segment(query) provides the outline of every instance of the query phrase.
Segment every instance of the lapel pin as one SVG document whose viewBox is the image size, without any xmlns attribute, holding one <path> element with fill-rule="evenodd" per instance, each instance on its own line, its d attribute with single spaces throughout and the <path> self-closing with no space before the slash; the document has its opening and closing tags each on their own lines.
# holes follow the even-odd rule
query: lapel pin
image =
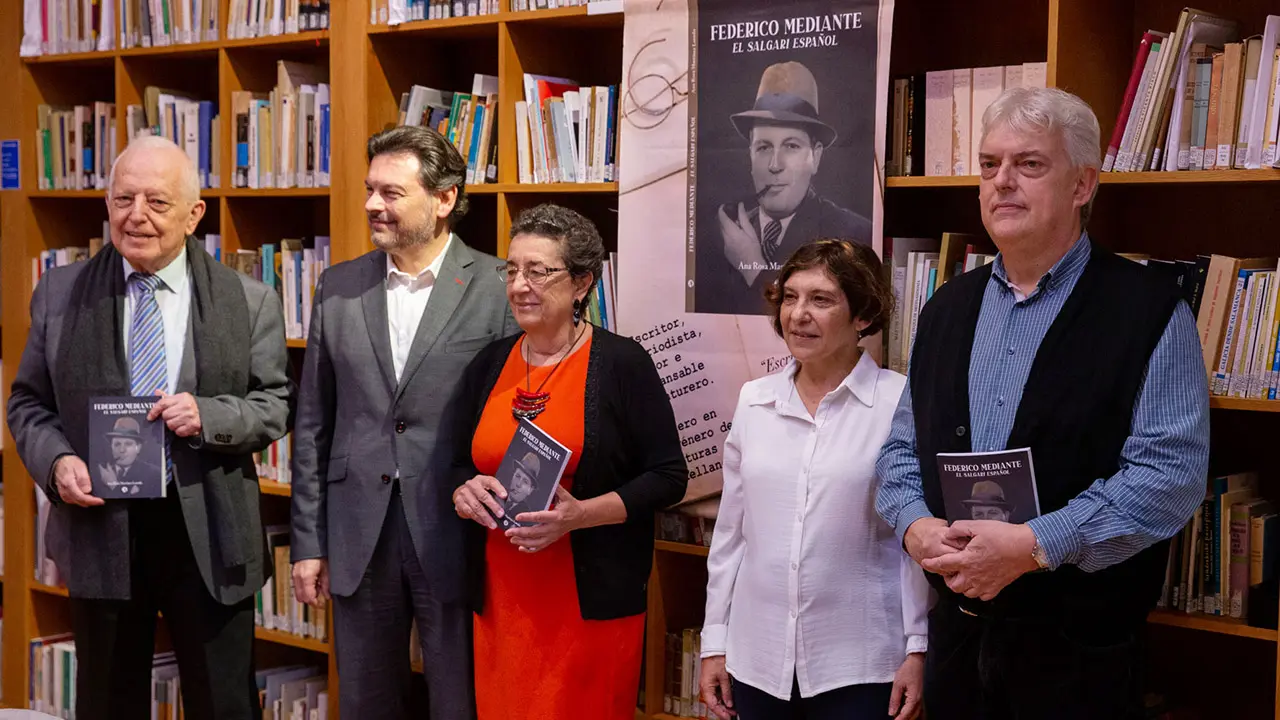
<svg viewBox="0 0 1280 720">
<path fill-rule="evenodd" d="M 455 282 L 460 285 L 463 285 L 463 281 L 459 278 L 455 277 Z"/>
</svg>

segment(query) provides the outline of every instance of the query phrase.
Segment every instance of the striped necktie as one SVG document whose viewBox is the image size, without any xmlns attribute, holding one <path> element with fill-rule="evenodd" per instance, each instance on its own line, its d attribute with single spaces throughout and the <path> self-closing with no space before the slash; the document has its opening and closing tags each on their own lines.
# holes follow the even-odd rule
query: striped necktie
<svg viewBox="0 0 1280 720">
<path fill-rule="evenodd" d="M 154 396 L 158 388 L 167 390 L 167 367 L 163 321 L 155 293 L 161 282 L 157 276 L 134 271 L 129 278 L 129 289 L 134 298 L 132 322 L 130 330 L 130 386 L 132 396 Z M 165 435 L 166 461 L 166 471 L 172 467 L 169 449 L 169 439 L 167 431 Z"/>
<path fill-rule="evenodd" d="M 780 220 L 772 219 L 765 228 L 763 236 L 762 249 L 766 262 L 772 265 L 778 262 L 776 256 L 780 246 L 780 239 L 782 232 L 782 224 Z"/>
</svg>

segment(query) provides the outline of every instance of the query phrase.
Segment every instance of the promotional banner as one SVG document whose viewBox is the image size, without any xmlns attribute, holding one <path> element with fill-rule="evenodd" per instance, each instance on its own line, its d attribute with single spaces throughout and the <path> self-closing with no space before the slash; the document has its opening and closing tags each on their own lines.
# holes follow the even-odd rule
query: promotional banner
<svg viewBox="0 0 1280 720">
<path fill-rule="evenodd" d="M 843 238 L 881 250 L 883 163 L 893 2 L 886 0 L 626 0 L 621 109 L 618 299 L 620 332 L 641 342 L 654 358 L 676 413 L 691 475 L 687 502 L 720 492 L 724 442 L 743 383 L 785 367 L 790 355 L 773 328 L 765 292 L 792 251 L 817 238 Z"/>
</svg>

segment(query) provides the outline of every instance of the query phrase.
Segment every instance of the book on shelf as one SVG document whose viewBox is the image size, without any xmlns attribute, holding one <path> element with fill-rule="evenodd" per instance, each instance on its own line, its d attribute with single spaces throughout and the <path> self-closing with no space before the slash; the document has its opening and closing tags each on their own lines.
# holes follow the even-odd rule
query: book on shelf
<svg viewBox="0 0 1280 720">
<path fill-rule="evenodd" d="M 298 601 L 295 596 L 291 572 L 289 527 L 285 525 L 272 525 L 265 528 L 269 562 L 273 563 L 274 574 L 255 595 L 255 625 L 267 629 L 323 642 L 327 640 L 327 621 L 328 607 L 315 608 Z"/>
<path fill-rule="evenodd" d="M 681 512 L 671 511 L 658 513 L 656 520 L 656 539 L 669 542 L 688 544 L 704 547 L 710 547 L 712 543 L 715 523 L 715 518 L 697 516 Z"/>
<path fill-rule="evenodd" d="M 144 104 L 126 106 L 126 134 L 129 141 L 147 135 L 164 137 L 182 148 L 197 168 L 201 189 L 219 188 L 221 175 L 220 147 L 221 143 L 221 124 L 215 102 L 201 99 L 180 91 L 149 86 L 144 89 Z"/>
<path fill-rule="evenodd" d="M 1261 497 L 1256 471 L 1211 478 L 1207 483 L 1204 498 L 1183 530 L 1170 539 L 1164 582 L 1156 606 L 1170 610 L 1238 619 L 1260 627 L 1275 627 L 1274 601 L 1255 608 L 1251 598 L 1274 597 L 1277 531 L 1280 527 L 1274 505 Z"/>
<path fill-rule="evenodd" d="M 407 22 L 463 17 L 474 17 L 501 13 L 501 0 L 370 0 L 370 25 L 397 25 Z"/>
<path fill-rule="evenodd" d="M 254 455 L 258 477 L 282 484 L 291 484 L 291 434 L 287 434 Z"/>
<path fill-rule="evenodd" d="M 589 12 L 598 7 L 608 7 L 607 12 L 621 12 L 621 0 L 510 0 L 512 11 L 518 12 L 577 7 L 587 7 Z"/>
<path fill-rule="evenodd" d="M 304 247 L 308 241 L 301 238 L 286 238 L 277 243 L 266 243 L 255 249 L 241 249 L 233 253 L 224 253 L 218 247 L 216 257 L 222 257 L 222 262 L 245 274 L 258 280 L 275 289 L 280 296 L 284 311 L 286 337 L 290 339 L 305 339 L 308 335 L 314 289 L 320 275 L 331 264 L 331 245 L 329 236 L 318 236 L 310 240 L 311 247 Z"/>
<path fill-rule="evenodd" d="M 1102 166 L 1103 172 L 1180 171 L 1251 169 L 1280 165 L 1277 149 L 1280 113 L 1280 15 L 1267 15 L 1263 34 L 1241 38 L 1237 20 L 1187 7 L 1180 13 L 1175 30 L 1148 29 L 1140 36 Z"/>
<path fill-rule="evenodd" d="M 1275 400 L 1280 389 L 1280 264 L 1276 257 L 1240 258 L 1214 254 L 1179 263 L 1183 265 L 1194 263 L 1197 277 L 1203 275 L 1203 282 L 1192 287 L 1189 301 L 1196 317 L 1211 395 L 1248 399 Z"/>
<path fill-rule="evenodd" d="M 232 93 L 232 115 L 235 138 L 235 160 L 232 186 L 238 188 L 299 188 L 328 187 L 330 183 L 330 88 L 325 67 L 280 59 L 277 63 L 277 85 L 269 92 L 236 91 Z"/>
<path fill-rule="evenodd" d="M 892 79 L 889 98 L 890 120 L 886 129 L 886 174 L 890 176 L 962 176 L 979 174 L 978 159 L 980 150 L 982 118 L 987 109 L 1005 90 L 1015 87 L 1045 87 L 1047 82 L 1047 61 L 1039 61 L 1011 65 L 940 70 Z"/>
<path fill-rule="evenodd" d="M 91 105 L 66 106 L 41 104 L 37 106 L 37 132 L 36 137 L 37 183 L 39 190 L 74 190 L 105 189 L 112 164 L 117 154 L 115 103 L 95 102 Z"/>
<path fill-rule="evenodd" d="M 701 629 L 694 627 L 666 633 L 664 639 L 662 693 L 662 713 L 683 718 L 711 718 L 700 694 L 701 666 Z"/>
<path fill-rule="evenodd" d="M 572 79 L 525 73 L 523 77 L 524 98 L 513 105 L 516 116 L 518 175 L 520 183 L 592 183 L 611 182 L 617 180 L 618 94 L 618 86 L 582 86 Z"/>
<path fill-rule="evenodd" d="M 402 93 L 400 100 L 398 125 L 431 127 L 448 139 L 467 163 L 465 182 L 472 185 L 497 182 L 498 112 L 498 77 L 478 73 L 473 76 L 473 83 L 470 93 L 448 91 L 414 84 L 408 92 Z"/>
<path fill-rule="evenodd" d="M 259 704 L 264 720 L 326 720 L 328 708 L 328 679 L 325 667 L 314 665 L 288 665 L 255 672 L 255 679 L 259 700 Z"/>
<path fill-rule="evenodd" d="M 229 39 L 242 39 L 266 37 L 328 29 L 330 25 L 330 0 L 234 0 L 230 0 L 227 35 Z"/>
</svg>

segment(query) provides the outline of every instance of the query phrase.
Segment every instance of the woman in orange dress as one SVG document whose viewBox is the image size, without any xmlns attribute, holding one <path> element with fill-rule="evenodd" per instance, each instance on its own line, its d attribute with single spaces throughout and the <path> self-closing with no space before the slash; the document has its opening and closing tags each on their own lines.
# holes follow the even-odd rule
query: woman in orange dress
<svg viewBox="0 0 1280 720">
<path fill-rule="evenodd" d="M 635 711 L 642 655 L 646 585 L 652 564 L 654 513 L 682 499 L 688 476 L 673 413 L 652 359 L 638 343 L 593 326 L 582 318 L 602 269 L 604 249 L 596 228 L 578 212 L 545 204 L 524 212 L 513 224 L 507 262 L 497 269 L 507 283 L 508 301 L 523 333 L 495 342 L 477 354 L 465 374 L 457 408 L 460 438 L 454 462 L 459 484 L 453 498 L 458 516 L 472 520 L 467 562 L 473 590 L 476 701 L 479 720 L 632 720 Z M 549 510 L 512 507 L 518 527 L 500 529 L 509 489 L 494 477 L 523 417 L 571 451 Z M 522 472 L 534 477 L 548 471 L 521 456 Z"/>
</svg>

